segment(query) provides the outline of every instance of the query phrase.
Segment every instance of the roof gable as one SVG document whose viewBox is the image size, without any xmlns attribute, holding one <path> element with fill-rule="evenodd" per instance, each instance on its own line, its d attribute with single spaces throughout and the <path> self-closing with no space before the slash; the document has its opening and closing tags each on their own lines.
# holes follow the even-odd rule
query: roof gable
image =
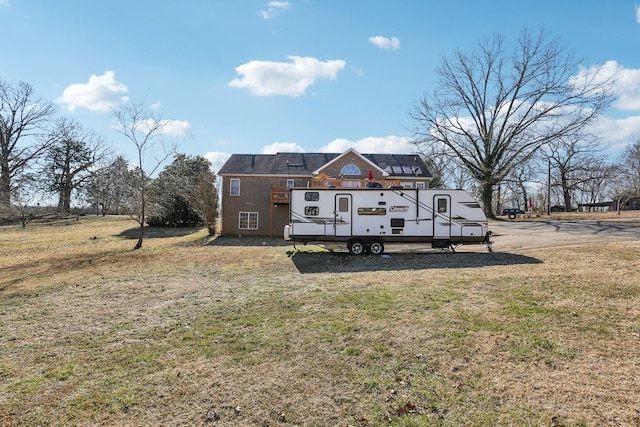
<svg viewBox="0 0 640 427">
<path fill-rule="evenodd" d="M 350 149 L 339 155 L 313 172 L 314 176 L 322 173 L 322 169 L 329 167 L 333 164 L 338 162 L 348 156 L 352 154 L 354 155 L 366 163 L 370 165 L 371 168 L 375 168 L 384 176 L 389 175 L 376 164 L 369 159 L 359 153 L 355 149 Z"/>
</svg>

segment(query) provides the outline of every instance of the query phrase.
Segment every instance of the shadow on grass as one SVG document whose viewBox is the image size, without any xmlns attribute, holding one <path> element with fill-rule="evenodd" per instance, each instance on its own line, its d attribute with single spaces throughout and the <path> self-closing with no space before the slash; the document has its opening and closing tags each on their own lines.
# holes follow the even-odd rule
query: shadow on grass
<svg viewBox="0 0 640 427">
<path fill-rule="evenodd" d="M 265 236 L 245 236 L 241 237 L 235 236 L 218 236 L 214 239 L 210 240 L 207 245 L 214 246 L 274 246 L 291 246 L 292 244 L 290 241 L 286 241 L 282 238 L 269 238 Z"/>
<path fill-rule="evenodd" d="M 463 253 L 397 253 L 386 256 L 375 256 L 371 255 L 359 256 L 354 256 L 344 252 L 293 252 L 291 258 L 298 271 L 303 274 L 328 272 L 393 271 L 453 268 L 464 268 L 534 264 L 543 263 L 538 259 L 522 255 L 496 252 L 492 253 L 477 253 L 473 252 Z"/>
<path fill-rule="evenodd" d="M 144 227 L 144 238 L 162 238 L 181 237 L 193 234 L 198 232 L 203 228 L 199 227 L 179 227 L 175 228 L 171 227 Z M 135 227 L 123 231 L 115 236 L 129 239 L 138 239 L 139 235 L 139 228 Z"/>
</svg>

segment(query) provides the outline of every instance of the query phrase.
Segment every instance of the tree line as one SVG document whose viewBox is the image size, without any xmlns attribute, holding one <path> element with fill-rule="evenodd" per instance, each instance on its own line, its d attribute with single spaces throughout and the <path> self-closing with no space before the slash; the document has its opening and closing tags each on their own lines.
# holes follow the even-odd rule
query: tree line
<svg viewBox="0 0 640 427">
<path fill-rule="evenodd" d="M 171 122 L 151 111 L 145 109 L 142 102 L 133 102 L 119 107 L 112 112 L 119 132 L 135 146 L 137 157 L 133 163 L 121 155 L 115 155 L 99 134 L 85 129 L 75 120 L 57 115 L 56 106 L 35 96 L 33 88 L 26 82 L 13 83 L 0 80 L 0 219 L 21 220 L 24 227 L 32 219 L 53 210 L 58 214 L 70 214 L 73 200 L 77 206 L 90 206 L 98 214 L 128 214 L 138 222 L 140 234 L 136 248 L 142 247 L 145 225 L 170 226 L 185 226 L 206 225 L 210 234 L 215 234 L 218 206 L 218 195 L 216 177 L 208 160 L 201 156 L 190 156 L 177 152 L 177 142 L 172 140 L 168 128 Z M 43 197 L 54 197 L 58 203 L 52 208 L 38 206 L 38 201 Z M 172 162 L 164 166 L 171 157 Z"/>
<path fill-rule="evenodd" d="M 578 204 L 589 204 L 614 199 L 619 209 L 630 198 L 640 196 L 640 137 L 631 138 L 625 151 L 616 159 L 610 160 L 603 153 L 604 147 L 594 134 L 594 126 L 614 99 L 612 90 L 616 77 L 600 67 L 584 68 L 575 56 L 565 50 L 559 40 L 542 31 L 537 34 L 524 30 L 510 49 L 501 35 L 484 38 L 473 53 L 457 51 L 442 60 L 437 70 L 438 78 L 435 91 L 426 94 L 415 104 L 411 114 L 413 121 L 413 142 L 424 157 L 434 177 L 432 185 L 471 189 L 481 201 L 487 216 L 492 217 L 504 207 L 520 207 L 526 209 L 531 206 L 548 209 L 554 200 L 566 210 L 575 209 Z"/>
</svg>

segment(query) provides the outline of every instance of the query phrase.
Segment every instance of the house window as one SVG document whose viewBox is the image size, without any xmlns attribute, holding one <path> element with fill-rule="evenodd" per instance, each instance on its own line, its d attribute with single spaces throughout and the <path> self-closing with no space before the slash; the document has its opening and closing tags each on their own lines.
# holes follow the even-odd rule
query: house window
<svg viewBox="0 0 640 427">
<path fill-rule="evenodd" d="M 233 196 L 240 196 L 240 179 L 232 179 L 234 178 L 230 179 L 230 195 Z"/>
<path fill-rule="evenodd" d="M 258 212 L 239 212 L 239 229 L 243 229 L 256 230 L 258 229 Z"/>
<path fill-rule="evenodd" d="M 419 189 L 425 189 L 425 183 L 423 182 L 416 182 L 416 188 Z"/>
<path fill-rule="evenodd" d="M 350 164 L 343 167 L 340 173 L 342 175 L 361 175 L 361 173 L 360 169 L 356 166 L 352 164 Z"/>
<path fill-rule="evenodd" d="M 359 187 L 361 186 L 361 182 L 360 181 L 350 180 L 345 180 L 343 181 L 342 182 L 342 186 L 345 187 L 351 187 L 349 188 Z"/>
<path fill-rule="evenodd" d="M 287 179 L 287 185 L 286 183 L 287 188 L 293 188 L 295 184 L 295 180 L 293 179 Z"/>
</svg>

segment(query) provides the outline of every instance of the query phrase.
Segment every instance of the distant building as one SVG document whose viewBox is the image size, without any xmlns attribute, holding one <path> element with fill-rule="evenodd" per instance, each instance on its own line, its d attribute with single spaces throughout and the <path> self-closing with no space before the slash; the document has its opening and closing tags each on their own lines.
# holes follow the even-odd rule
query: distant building
<svg viewBox="0 0 640 427">
<path fill-rule="evenodd" d="M 222 178 L 221 219 L 221 235 L 259 235 L 280 236 L 289 219 L 288 187 L 333 187 L 340 188 L 401 186 L 407 188 L 427 188 L 432 177 L 425 164 L 417 154 L 361 154 L 351 149 L 343 153 L 279 153 L 270 155 L 246 154 L 233 154 L 217 173 Z"/>
</svg>

